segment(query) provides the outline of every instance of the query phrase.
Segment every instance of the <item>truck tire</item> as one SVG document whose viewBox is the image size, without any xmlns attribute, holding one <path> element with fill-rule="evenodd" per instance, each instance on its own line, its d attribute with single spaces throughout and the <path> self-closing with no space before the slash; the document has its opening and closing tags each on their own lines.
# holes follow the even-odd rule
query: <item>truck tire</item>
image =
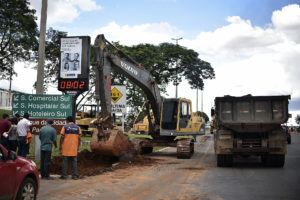
<svg viewBox="0 0 300 200">
<path fill-rule="evenodd" d="M 285 155 L 264 155 L 263 157 L 262 155 L 262 160 L 263 164 L 267 165 L 265 166 L 274 167 L 281 167 L 281 169 L 284 165 L 285 161 Z"/>
<path fill-rule="evenodd" d="M 229 154 L 218 154 L 217 157 L 217 166 L 220 167 L 231 167 L 233 164 L 233 155 Z"/>
</svg>

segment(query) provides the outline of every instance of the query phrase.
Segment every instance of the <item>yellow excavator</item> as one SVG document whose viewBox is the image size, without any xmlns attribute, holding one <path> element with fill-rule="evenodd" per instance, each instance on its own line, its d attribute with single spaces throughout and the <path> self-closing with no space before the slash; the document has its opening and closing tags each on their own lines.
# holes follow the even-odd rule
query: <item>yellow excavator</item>
<svg viewBox="0 0 300 200">
<path fill-rule="evenodd" d="M 81 128 L 83 136 L 90 135 L 92 135 L 95 127 L 93 123 L 96 119 L 97 121 L 98 114 L 96 110 L 97 109 L 97 105 L 87 104 L 83 104 L 76 113 L 76 124 Z"/>
<path fill-rule="evenodd" d="M 105 38 L 103 34 L 96 36 L 94 47 L 94 66 L 96 70 L 96 97 L 100 100 L 101 114 L 95 122 L 96 128 L 92 136 L 91 147 L 92 151 L 102 155 L 115 156 L 120 156 L 128 152 L 133 145 L 138 153 L 151 153 L 154 146 L 166 146 L 177 147 L 177 158 L 189 158 L 193 155 L 196 136 L 205 134 L 204 124 L 204 120 L 197 116 L 192 111 L 192 104 L 189 99 L 181 98 L 162 98 L 158 86 L 151 74 L 142 66 L 108 41 Z M 142 138 L 133 140 L 132 144 L 124 133 L 113 126 L 111 114 L 111 97 L 110 93 L 111 73 L 111 66 L 117 72 L 122 74 L 142 89 L 147 99 L 146 106 L 148 121 L 148 133 L 153 139 L 148 139 Z M 124 60 L 115 55 L 110 53 L 111 48 L 115 49 L 120 54 L 124 56 L 127 60 Z"/>
<path fill-rule="evenodd" d="M 142 110 L 137 116 L 135 119 L 133 126 L 133 130 L 132 132 L 136 134 L 149 134 L 149 125 L 148 116 L 145 116 L 145 114 Z M 205 122 L 204 118 L 200 116 L 201 115 L 196 112 L 193 112 L 191 116 L 191 122 L 192 132 L 197 132 L 204 133 L 205 129 Z M 154 123 L 153 116 L 152 112 L 150 115 L 152 118 L 152 123 Z M 191 104 L 190 100 L 186 99 L 185 100 L 190 102 Z"/>
</svg>

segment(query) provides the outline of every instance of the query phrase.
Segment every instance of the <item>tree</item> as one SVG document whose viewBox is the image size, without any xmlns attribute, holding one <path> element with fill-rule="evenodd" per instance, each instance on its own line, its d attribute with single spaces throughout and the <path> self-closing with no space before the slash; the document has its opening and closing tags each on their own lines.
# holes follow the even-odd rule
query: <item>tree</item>
<svg viewBox="0 0 300 200">
<path fill-rule="evenodd" d="M 296 123 L 299 125 L 300 125 L 300 115 L 298 114 L 295 118 Z"/>
<path fill-rule="evenodd" d="M 8 79 L 10 74 L 16 74 L 13 68 L 14 63 L 18 61 L 29 61 L 32 57 L 33 51 L 37 51 L 38 43 L 37 37 L 38 35 L 37 25 L 35 21 L 36 17 L 34 16 L 35 10 L 29 8 L 29 0 L 0 0 L 0 77 L 3 79 Z"/>
<path fill-rule="evenodd" d="M 129 47 L 130 46 L 123 46 L 117 43 L 114 44 L 135 60 L 145 67 L 146 70 L 150 72 L 159 86 L 162 93 L 165 94 L 167 85 L 171 83 L 176 84 L 176 70 L 178 75 L 178 80 L 177 84 L 185 77 L 191 85 L 191 88 L 203 89 L 204 86 L 203 79 L 213 79 L 215 76 L 213 69 L 209 63 L 200 59 L 199 54 L 191 49 L 188 49 L 181 46 L 168 43 L 163 43 L 157 46 L 149 44 L 141 44 Z M 128 117 L 134 120 L 134 115 L 136 115 L 144 102 L 145 98 L 141 89 L 127 81 L 124 76 L 116 73 L 113 73 L 112 84 L 122 84 L 127 86 L 127 102 L 132 109 Z M 176 64 L 176 63 L 178 63 L 178 69 Z"/>
<path fill-rule="evenodd" d="M 44 75 L 45 77 L 45 84 L 47 85 L 50 83 L 56 83 L 58 78 L 58 74 L 60 70 L 59 60 L 60 56 L 60 39 L 67 36 L 67 33 L 62 31 L 56 30 L 50 27 L 47 31 L 46 34 L 45 56 L 46 60 Z"/>
<path fill-rule="evenodd" d="M 204 118 L 206 124 L 209 120 L 209 117 L 208 116 L 205 112 L 197 111 L 197 114 L 201 115 L 200 116 Z"/>
</svg>

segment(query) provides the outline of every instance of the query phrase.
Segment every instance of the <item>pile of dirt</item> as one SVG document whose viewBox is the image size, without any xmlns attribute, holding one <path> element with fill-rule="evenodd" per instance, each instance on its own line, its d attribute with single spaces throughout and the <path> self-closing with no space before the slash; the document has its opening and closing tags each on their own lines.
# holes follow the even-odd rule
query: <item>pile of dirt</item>
<svg viewBox="0 0 300 200">
<path fill-rule="evenodd" d="M 89 176 L 98 175 L 108 171 L 112 171 L 116 169 L 122 169 L 134 166 L 150 166 L 156 163 L 158 159 L 154 159 L 149 157 L 139 155 L 135 156 L 130 155 L 126 157 L 121 158 L 122 159 L 120 162 L 120 158 L 101 156 L 87 150 L 83 150 L 78 154 L 77 159 L 78 173 L 82 176 Z M 62 162 L 62 156 L 57 156 L 52 159 L 51 164 L 50 173 L 55 174 L 61 174 Z M 71 162 L 69 158 L 68 170 L 68 174 L 71 174 Z"/>
</svg>

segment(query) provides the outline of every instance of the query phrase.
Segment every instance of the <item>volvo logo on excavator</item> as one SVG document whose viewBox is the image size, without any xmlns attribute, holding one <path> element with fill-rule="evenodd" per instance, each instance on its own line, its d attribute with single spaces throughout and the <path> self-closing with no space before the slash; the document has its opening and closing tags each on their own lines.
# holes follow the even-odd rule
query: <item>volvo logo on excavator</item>
<svg viewBox="0 0 300 200">
<path fill-rule="evenodd" d="M 135 75 L 136 77 L 138 75 L 138 71 L 136 70 L 132 67 L 126 63 L 122 61 L 120 62 L 122 67 L 123 68 L 128 71 Z"/>
</svg>

